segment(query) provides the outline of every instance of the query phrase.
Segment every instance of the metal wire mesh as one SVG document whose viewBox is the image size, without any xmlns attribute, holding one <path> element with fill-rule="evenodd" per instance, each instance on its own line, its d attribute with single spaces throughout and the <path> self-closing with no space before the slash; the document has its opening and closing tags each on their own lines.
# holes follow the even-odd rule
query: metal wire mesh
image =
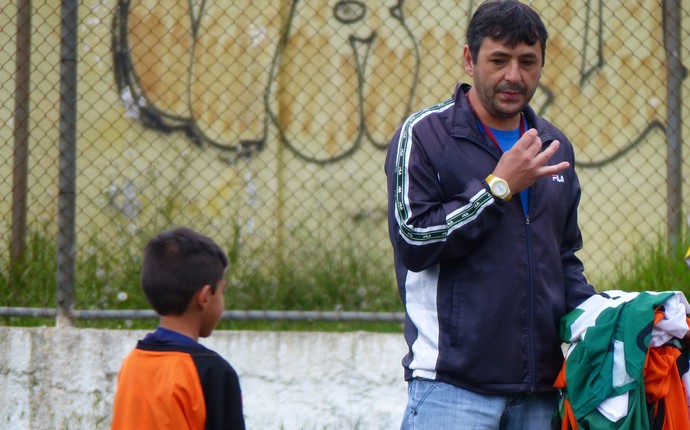
<svg viewBox="0 0 690 430">
<path fill-rule="evenodd" d="M 362 262 L 386 279 L 391 289 L 367 293 L 371 279 L 354 273 L 344 289 L 361 298 L 357 303 L 321 305 L 316 299 L 307 307 L 357 311 L 376 310 L 375 296 L 394 295 L 391 251 L 387 236 L 385 180 L 382 165 L 389 139 L 408 113 L 449 98 L 457 81 L 468 81 L 461 64 L 465 27 L 478 1 L 257 1 L 89 0 L 78 2 L 74 16 L 57 2 L 20 0 L 0 8 L 0 128 L 2 132 L 0 198 L 1 261 L 9 294 L 8 306 L 30 305 L 20 291 L 31 277 L 46 284 L 75 283 L 77 307 L 106 309 L 121 306 L 123 290 L 108 280 L 135 270 L 144 240 L 171 225 L 190 225 L 229 248 L 237 289 L 265 310 L 276 306 L 274 301 L 261 305 L 261 295 L 288 286 L 275 280 L 278 272 L 325 266 L 326 273 L 335 259 Z M 580 214 L 585 246 L 580 255 L 594 284 L 608 280 L 642 244 L 679 234 L 687 187 L 684 136 L 690 135 L 683 113 L 688 107 L 687 53 L 690 46 L 690 6 L 679 1 L 534 1 L 530 3 L 542 16 L 550 32 L 546 64 L 534 105 L 543 116 L 560 126 L 574 143 L 583 193 Z M 70 187 L 64 174 L 70 124 L 75 126 L 75 182 Z M 60 254 L 76 259 L 76 279 L 54 280 Z M 259 294 L 249 290 L 242 280 L 256 274 L 277 284 Z M 65 49 L 65 24 L 75 17 L 77 43 L 74 58 Z M 74 233 L 58 221 L 74 191 Z M 49 248 L 44 265 L 28 266 L 24 259 L 40 260 L 32 246 Z M 74 123 L 69 123 L 69 94 L 75 94 Z M 52 297 L 55 288 L 45 286 L 45 294 Z"/>
</svg>

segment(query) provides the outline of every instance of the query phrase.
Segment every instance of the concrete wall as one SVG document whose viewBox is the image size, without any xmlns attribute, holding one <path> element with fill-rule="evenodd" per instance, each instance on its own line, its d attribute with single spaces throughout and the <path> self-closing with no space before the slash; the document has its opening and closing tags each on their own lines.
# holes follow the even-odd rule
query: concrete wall
<svg viewBox="0 0 690 430">
<path fill-rule="evenodd" d="M 403 380 L 400 361 L 405 352 L 403 336 L 394 334 L 292 332 L 217 331 L 201 342 L 222 354 L 237 370 L 242 385 L 246 422 L 249 429 L 389 429 L 398 427 L 406 399 L 406 385 Z M 121 361 L 145 331 L 0 327 L 0 429 L 108 429 L 117 375 Z"/>
</svg>

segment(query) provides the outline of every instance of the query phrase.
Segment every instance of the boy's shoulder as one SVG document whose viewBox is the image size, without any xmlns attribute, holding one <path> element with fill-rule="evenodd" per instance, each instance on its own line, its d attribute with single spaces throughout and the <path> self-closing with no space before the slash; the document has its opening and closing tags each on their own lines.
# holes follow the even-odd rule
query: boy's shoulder
<svg viewBox="0 0 690 430">
<path fill-rule="evenodd" d="M 120 371 L 120 382 L 125 384 L 135 382 L 140 385 L 142 379 L 150 380 L 153 385 L 164 386 L 178 386 L 184 381 L 197 380 L 202 391 L 222 391 L 228 388 L 234 390 L 239 388 L 239 377 L 236 371 L 228 361 L 218 353 L 201 345 L 194 346 L 163 344 L 140 340 L 123 362 Z"/>
<path fill-rule="evenodd" d="M 188 355 L 194 362 L 201 363 L 205 365 L 209 365 L 214 364 L 223 367 L 223 365 L 231 367 L 225 358 L 217 352 L 200 344 L 180 344 L 160 342 L 153 340 L 141 339 L 137 344 L 135 350 L 141 351 L 163 353 L 159 355 L 162 359 L 166 352 L 173 354 L 181 354 Z"/>
<path fill-rule="evenodd" d="M 194 344 L 184 344 L 163 342 L 159 342 L 155 340 L 147 339 L 142 339 L 137 344 L 135 350 L 165 353 L 165 352 L 186 354 L 194 361 L 197 366 L 208 367 L 213 367 L 219 369 L 227 368 L 233 372 L 235 372 L 230 364 L 221 354 L 198 343 Z"/>
</svg>

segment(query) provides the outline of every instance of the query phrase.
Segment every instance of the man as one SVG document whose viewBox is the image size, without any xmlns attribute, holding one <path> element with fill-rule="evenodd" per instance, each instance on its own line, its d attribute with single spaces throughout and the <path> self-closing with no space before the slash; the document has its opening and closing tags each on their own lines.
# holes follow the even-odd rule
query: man
<svg viewBox="0 0 690 430">
<path fill-rule="evenodd" d="M 528 6 L 514 0 L 492 1 L 481 4 L 470 21 L 464 53 L 464 68 L 474 83 L 457 85 L 452 99 L 411 115 L 394 136 L 385 162 L 389 196 L 389 232 L 394 251 L 396 274 L 401 298 L 406 310 L 405 337 L 410 350 L 403 360 L 409 398 L 401 429 L 548 429 L 559 398 L 552 386 L 563 362 L 558 327 L 561 317 L 595 292 L 583 276 L 583 265 L 574 253 L 583 245 L 576 215 L 581 193 L 571 144 L 558 128 L 537 115 L 529 105 L 544 66 L 547 31 L 539 15 Z"/>
</svg>

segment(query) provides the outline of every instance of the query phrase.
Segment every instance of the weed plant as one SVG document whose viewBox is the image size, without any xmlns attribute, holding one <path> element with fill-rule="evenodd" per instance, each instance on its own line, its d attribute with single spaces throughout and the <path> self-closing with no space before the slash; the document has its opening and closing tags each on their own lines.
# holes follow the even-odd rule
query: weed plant
<svg viewBox="0 0 690 430">
<path fill-rule="evenodd" d="M 272 250 L 260 250 L 252 256 L 252 260 L 262 262 L 262 271 L 244 261 L 236 239 L 226 245 L 230 261 L 227 279 L 226 308 L 244 310 L 400 312 L 402 308 L 390 272 L 380 267 L 388 267 L 385 263 L 359 256 L 345 243 L 335 252 L 324 252 L 314 246 L 284 258 L 277 257 Z M 132 245 L 113 253 L 109 244 L 97 242 L 95 233 L 78 255 L 76 269 L 75 309 L 150 309 L 139 283 L 141 255 L 133 250 L 142 250 L 147 237 L 141 235 L 132 237 Z M 0 295 L 5 298 L 3 305 L 13 307 L 56 308 L 56 243 L 48 234 L 31 230 L 24 260 L 12 268 L 7 260 L 0 262 Z M 617 289 L 627 291 L 657 291 L 678 290 L 690 295 L 690 268 L 684 259 L 690 240 L 686 240 L 671 248 L 662 237 L 654 243 L 640 246 L 637 253 L 620 265 L 614 276 L 596 286 L 598 291 Z M 219 329 L 321 330 L 336 331 L 360 330 L 398 333 L 402 329 L 400 323 L 385 323 L 296 321 L 221 321 Z M 78 320 L 77 326 L 107 328 L 155 328 L 156 320 L 124 321 L 96 320 L 92 321 Z M 52 318 L 0 317 L 0 325 L 53 325 Z"/>
<path fill-rule="evenodd" d="M 236 241 L 225 245 L 230 261 L 229 269 L 226 273 L 226 308 L 240 310 L 343 311 L 382 312 L 397 312 L 403 310 L 389 270 L 380 269 L 388 266 L 382 262 L 356 256 L 354 250 L 343 248 L 335 252 L 319 251 L 317 247 L 303 247 L 304 251 L 291 254 L 288 258 L 279 258 L 270 250 L 256 250 L 251 260 L 261 261 L 262 270 L 258 270 L 251 264 L 244 262 Z M 111 244 L 98 242 L 94 233 L 77 254 L 75 292 L 75 310 L 151 309 L 140 287 L 141 250 L 148 239 L 147 235 L 134 235 L 127 246 L 114 252 Z M 17 307 L 56 308 L 56 243 L 46 234 L 34 231 L 30 234 L 25 259 L 14 267 L 3 261 L 0 276 L 0 295 L 6 298 L 2 306 Z M 263 329 L 400 331 L 399 323 L 296 322 L 238 321 L 222 321 L 219 329 Z M 79 320 L 76 325 L 86 327 L 115 328 L 119 327 L 144 328 L 155 327 L 156 321 L 91 321 Z M 0 325 L 52 325 L 53 321 L 47 318 L 0 317 Z"/>
<path fill-rule="evenodd" d="M 269 249 L 270 244 L 256 250 L 243 247 L 240 225 L 235 225 L 227 244 L 211 234 L 227 252 L 230 262 L 226 277 L 227 287 L 225 300 L 227 309 L 247 310 L 337 311 L 392 312 L 402 310 L 392 272 L 391 261 L 381 261 L 359 252 L 346 241 L 337 244 L 337 250 L 323 248 L 323 242 L 333 246 L 331 238 L 314 237 L 312 231 L 293 231 L 285 233 L 300 244 L 296 251 Z M 139 283 L 142 250 L 151 236 L 174 225 L 187 225 L 198 228 L 200 232 L 216 228 L 213 220 L 194 210 L 184 192 L 191 189 L 191 178 L 197 173 L 191 167 L 191 159 L 185 150 L 168 169 L 174 169 L 174 174 L 162 175 L 162 168 L 155 163 L 146 168 L 141 176 L 131 180 L 119 175 L 109 178 L 112 184 L 103 191 L 100 216 L 104 216 L 108 231 L 82 231 L 88 237 L 77 247 L 75 267 L 75 310 L 135 310 L 150 309 Z M 39 225 L 30 233 L 24 258 L 13 267 L 0 256 L 0 296 L 6 298 L 1 305 L 11 307 L 56 308 L 56 242 L 51 227 Z M 300 329 L 401 331 L 400 323 L 381 323 L 221 321 L 220 329 Z M 95 320 L 76 320 L 77 326 L 106 328 L 115 327 L 148 328 L 155 326 L 157 320 L 123 321 Z M 0 317 L 0 325 L 53 325 L 53 318 Z"/>
<path fill-rule="evenodd" d="M 690 300 L 690 267 L 685 260 L 685 256 L 690 244 L 690 240 L 685 236 L 685 240 L 680 242 L 675 246 L 669 246 L 667 241 L 663 238 L 659 238 L 655 243 L 644 244 L 639 247 L 638 251 L 620 266 L 610 281 L 597 285 L 597 291 L 613 290 L 634 291 L 682 291 Z"/>
</svg>

